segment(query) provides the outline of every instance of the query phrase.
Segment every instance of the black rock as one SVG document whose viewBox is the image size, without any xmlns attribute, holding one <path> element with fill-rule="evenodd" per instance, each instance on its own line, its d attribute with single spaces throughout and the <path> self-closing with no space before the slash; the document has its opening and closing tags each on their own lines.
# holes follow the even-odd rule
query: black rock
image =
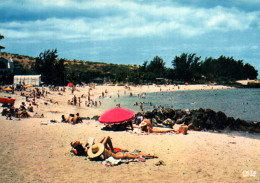
<svg viewBox="0 0 260 183">
<path fill-rule="evenodd" d="M 144 116 L 147 118 L 153 118 L 154 117 L 154 113 L 150 111 L 146 111 Z"/>
<path fill-rule="evenodd" d="M 154 109 L 152 112 L 148 111 L 146 112 L 144 117 L 151 119 L 153 126 L 164 127 L 172 127 L 172 125 L 185 123 L 187 125 L 192 123 L 193 124 L 191 128 L 209 131 L 231 130 L 240 131 L 246 131 L 254 133 L 260 133 L 260 122 L 250 122 L 243 120 L 239 119 L 235 119 L 232 117 L 227 117 L 225 113 L 221 111 L 216 112 L 211 109 L 195 109 L 187 112 L 179 109 L 175 109 L 165 108 L 167 109 L 160 110 Z"/>
<path fill-rule="evenodd" d="M 163 112 L 163 116 L 164 115 L 168 118 L 173 118 L 175 116 L 175 112 L 174 109 L 169 108 L 165 108 L 162 112 Z"/>
</svg>

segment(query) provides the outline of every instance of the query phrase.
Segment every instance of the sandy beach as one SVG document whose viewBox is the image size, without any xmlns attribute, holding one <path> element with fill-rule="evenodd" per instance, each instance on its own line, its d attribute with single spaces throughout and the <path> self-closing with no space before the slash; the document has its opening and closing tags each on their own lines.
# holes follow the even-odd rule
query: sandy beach
<svg viewBox="0 0 260 183">
<path fill-rule="evenodd" d="M 38 114 L 44 114 L 44 118 L 30 118 L 18 120 L 6 120 L 4 116 L 0 116 L 0 140 L 2 147 L 0 150 L 0 180 L 5 183 L 14 182 L 50 182 L 54 183 L 63 182 L 233 182 L 259 182 L 260 178 L 260 143 L 258 134 L 251 135 L 256 138 L 249 138 L 249 134 L 245 133 L 214 133 L 198 131 L 189 131 L 187 135 L 177 134 L 154 134 L 144 135 L 136 134 L 126 131 L 115 132 L 100 130 L 104 126 L 95 120 L 83 120 L 83 123 L 74 125 L 66 123 L 51 123 L 50 120 L 60 121 L 62 114 L 68 115 L 79 112 L 81 116 L 91 118 L 96 115 L 101 115 L 104 111 L 98 107 L 86 107 L 84 103 L 86 99 L 82 99 L 82 106 L 76 106 L 68 105 L 67 101 L 73 97 L 72 92 L 68 90 L 62 95 L 51 91 L 46 98 L 37 99 L 38 107 L 33 107 Z M 70 142 L 74 140 L 79 140 L 86 143 L 89 137 L 94 137 L 97 142 L 105 136 L 110 136 L 115 147 L 127 149 L 131 152 L 137 149 L 144 153 L 149 153 L 157 155 L 159 159 L 150 159 L 145 162 L 132 162 L 112 167 L 106 167 L 101 162 L 91 161 L 86 157 L 81 157 L 73 155 L 70 151 L 71 149 Z M 157 92 L 164 91 L 185 90 L 228 89 L 229 87 L 214 85 L 188 85 L 190 86 L 180 85 L 180 89 L 173 85 L 164 86 L 149 85 L 151 86 L 145 86 L 131 87 L 131 90 L 127 89 L 123 86 L 97 86 L 89 92 L 97 101 L 104 91 L 107 90 L 107 97 L 117 95 L 115 94 L 128 95 L 132 92 L 135 95 L 145 92 Z M 10 96 L 16 99 L 15 107 L 18 107 L 26 99 L 18 94 L 13 94 L 1 93 L 0 96 Z M 77 97 L 88 93 L 89 87 L 78 87 L 74 93 Z M 160 160 L 165 162 L 165 166 L 158 166 L 154 165 Z M 48 102 L 51 98 L 53 103 Z"/>
</svg>

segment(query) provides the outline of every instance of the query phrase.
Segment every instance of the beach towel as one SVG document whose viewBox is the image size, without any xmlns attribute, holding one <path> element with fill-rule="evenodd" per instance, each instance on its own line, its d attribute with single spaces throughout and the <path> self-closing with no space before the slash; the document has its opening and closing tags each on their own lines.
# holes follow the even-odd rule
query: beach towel
<svg viewBox="0 0 260 183">
<path fill-rule="evenodd" d="M 154 132 L 150 133 L 147 132 L 143 132 L 139 129 L 135 128 L 133 131 L 129 131 L 130 133 L 140 135 L 166 135 L 164 134 L 171 135 L 176 133 L 172 131 L 163 133 L 158 133 Z"/>
<path fill-rule="evenodd" d="M 108 158 L 102 162 L 102 164 L 108 167 L 108 166 L 112 166 L 117 165 L 121 162 L 121 159 L 116 159 L 111 156 L 111 157 Z"/>
<path fill-rule="evenodd" d="M 128 164 L 130 162 L 144 162 L 146 161 L 145 158 L 142 157 L 134 159 L 115 159 L 115 158 L 111 156 L 111 157 L 108 158 L 101 163 L 107 167 L 111 167 L 116 166 L 123 163 Z"/>
</svg>

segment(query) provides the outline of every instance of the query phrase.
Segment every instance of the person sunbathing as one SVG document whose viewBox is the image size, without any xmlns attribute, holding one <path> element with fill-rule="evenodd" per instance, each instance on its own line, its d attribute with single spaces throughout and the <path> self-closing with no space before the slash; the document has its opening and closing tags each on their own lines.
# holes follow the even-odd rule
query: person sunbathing
<svg viewBox="0 0 260 183">
<path fill-rule="evenodd" d="M 29 112 L 33 112 L 33 106 L 30 104 L 29 103 L 28 110 Z"/>
<path fill-rule="evenodd" d="M 176 134 L 177 134 L 181 133 L 185 135 L 189 133 L 186 133 L 189 131 L 187 130 L 196 131 L 200 131 L 200 126 L 198 127 L 196 127 L 192 124 L 194 123 L 191 123 L 187 125 L 185 125 L 184 123 L 180 125 L 175 124 L 173 127 L 174 130 L 175 128 Z"/>
<path fill-rule="evenodd" d="M 79 113 L 78 113 L 75 115 L 74 116 L 72 119 L 72 122 L 73 124 L 82 123 L 82 119 L 79 115 Z"/>
<path fill-rule="evenodd" d="M 71 141 L 71 145 L 74 149 L 70 151 L 77 155 L 82 156 L 87 156 L 91 159 L 102 159 L 104 160 L 111 156 L 115 158 L 116 159 L 133 159 L 142 157 L 147 158 L 157 158 L 157 156 L 148 154 L 140 153 L 128 153 L 127 150 L 117 150 L 113 147 L 111 139 L 109 136 L 105 137 L 97 144 L 91 143 L 87 143 L 84 148 L 81 142 L 77 140 L 72 142 Z"/>
<path fill-rule="evenodd" d="M 80 141 L 76 140 L 76 141 L 71 142 L 71 147 L 75 149 L 72 149 L 71 152 L 72 152 L 76 155 L 81 156 L 87 156 L 87 150 L 89 150 L 85 147 L 83 147 L 82 143 Z"/>
<path fill-rule="evenodd" d="M 62 118 L 61 122 L 67 123 L 68 121 L 67 117 L 66 119 L 64 114 L 63 116 L 62 114 L 61 118 Z"/>
<path fill-rule="evenodd" d="M 88 151 L 87 152 L 89 158 L 92 159 L 102 159 L 104 160 L 111 156 L 116 159 L 134 159 L 143 157 L 144 158 L 157 158 L 157 156 L 148 154 L 140 153 L 129 153 L 125 151 L 115 151 L 110 137 L 109 136 L 103 138 L 100 143 L 95 144 L 89 147 Z"/>
<path fill-rule="evenodd" d="M 35 99 L 33 99 L 32 104 L 32 105 L 36 105 L 37 107 L 37 109 L 39 105 L 36 103 Z"/>
<path fill-rule="evenodd" d="M 63 116 L 62 114 L 61 118 L 62 118 L 61 122 L 68 123 L 73 123 L 72 118 L 73 120 L 73 116 L 71 113 L 67 119 L 64 114 Z"/>
<path fill-rule="evenodd" d="M 153 128 L 153 126 L 151 122 L 150 123 L 150 119 L 146 119 L 146 118 L 140 123 L 139 128 L 140 128 L 142 132 L 155 133 L 165 133 L 173 131 L 176 131 L 173 129 L 165 129 Z"/>
<path fill-rule="evenodd" d="M 28 113 L 25 109 L 23 110 L 19 113 L 19 117 L 22 118 L 27 118 L 32 116 L 30 115 L 32 114 Z"/>
<path fill-rule="evenodd" d="M 127 122 L 122 124 L 106 124 L 102 129 L 102 130 L 106 130 L 119 131 L 129 130 L 133 130 L 134 126 L 131 120 Z"/>
<path fill-rule="evenodd" d="M 35 118 L 43 118 L 44 117 L 43 113 L 42 115 L 36 114 L 38 113 L 32 114 L 31 114 L 25 110 L 24 110 L 19 113 L 18 111 L 18 117 L 21 118 L 30 118 L 28 117 Z"/>
</svg>

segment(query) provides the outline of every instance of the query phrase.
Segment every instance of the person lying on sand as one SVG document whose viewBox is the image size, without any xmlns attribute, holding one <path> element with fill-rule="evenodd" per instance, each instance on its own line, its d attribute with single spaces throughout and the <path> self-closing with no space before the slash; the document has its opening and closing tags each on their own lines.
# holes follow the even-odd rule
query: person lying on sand
<svg viewBox="0 0 260 183">
<path fill-rule="evenodd" d="M 71 141 L 71 145 L 73 149 L 70 151 L 79 156 L 87 156 L 87 150 L 89 150 L 85 147 L 83 147 L 82 143 L 80 141 L 77 140 L 72 142 Z"/>
<path fill-rule="evenodd" d="M 107 137 L 104 137 L 99 143 L 95 144 L 92 145 L 87 143 L 84 148 L 81 142 L 79 141 L 77 141 L 71 142 L 71 146 L 77 151 L 77 155 L 85 155 L 89 157 L 91 159 L 102 159 L 104 160 L 111 156 L 116 159 L 133 159 L 142 157 L 147 158 L 157 158 L 157 156 L 148 154 L 140 153 L 129 153 L 125 151 L 116 151 L 113 146 L 112 143 L 111 139 L 108 135 Z M 71 152 L 75 152 L 73 149 Z"/>
<path fill-rule="evenodd" d="M 72 114 L 71 113 L 67 119 L 64 114 L 63 116 L 62 114 L 61 118 L 62 118 L 61 122 L 74 124 L 81 123 L 82 123 L 82 119 L 79 115 L 79 113 L 75 114 L 77 115 Z"/>
<path fill-rule="evenodd" d="M 178 125 L 177 129 L 178 127 L 178 130 L 176 130 L 176 134 L 182 133 L 182 134 L 186 135 L 188 131 L 188 129 L 192 124 L 192 123 L 188 125 L 182 124 L 183 125 Z M 173 128 L 176 128 L 176 125 L 174 125 Z"/>
<path fill-rule="evenodd" d="M 103 138 L 100 143 L 95 144 L 91 146 L 90 147 L 87 152 L 90 159 L 104 159 L 104 160 L 111 156 L 116 159 L 132 159 L 144 157 L 145 158 L 157 158 L 157 156 L 148 154 L 140 153 L 130 153 L 123 151 L 116 152 L 113 147 L 112 142 L 110 136 Z"/>
<path fill-rule="evenodd" d="M 131 120 L 127 122 L 122 124 L 106 124 L 102 129 L 102 130 L 106 130 L 119 131 L 129 130 L 133 130 L 134 127 L 132 122 Z"/>
<path fill-rule="evenodd" d="M 36 105 L 37 107 L 40 106 L 36 103 L 35 99 L 33 99 L 32 104 L 32 105 Z"/>
<path fill-rule="evenodd" d="M 72 120 L 74 116 L 73 114 L 70 114 L 68 118 L 65 117 L 65 115 L 62 115 L 61 118 L 62 118 L 61 122 L 67 123 L 71 123 L 72 125 Z"/>
<path fill-rule="evenodd" d="M 29 103 L 28 110 L 29 112 L 33 112 L 33 106 L 30 104 Z"/>
<path fill-rule="evenodd" d="M 63 115 L 62 114 L 61 119 L 62 117 L 61 122 L 66 123 L 68 123 L 69 116 L 68 118 L 65 118 L 65 115 Z"/>
<path fill-rule="evenodd" d="M 42 115 L 38 115 L 37 113 L 35 114 L 31 114 L 25 110 L 21 111 L 20 113 L 18 112 L 19 119 L 20 118 L 30 118 L 28 117 L 33 118 L 43 118 L 44 117 L 43 113 Z"/>
<path fill-rule="evenodd" d="M 200 129 L 200 127 L 197 127 L 193 126 L 193 123 L 188 124 L 190 125 L 185 125 L 184 123 L 180 125 L 176 124 L 172 127 L 176 132 L 176 134 L 177 134 L 181 133 L 185 135 L 189 133 L 186 133 L 189 131 L 187 130 L 199 131 Z M 192 128 L 192 129 L 189 128 L 193 127 Z"/>
<path fill-rule="evenodd" d="M 79 113 L 78 113 L 75 115 L 74 116 L 72 119 L 72 122 L 73 124 L 82 123 L 82 119 L 79 115 Z"/>
<path fill-rule="evenodd" d="M 163 129 L 153 128 L 153 126 L 151 122 L 150 123 L 150 119 L 144 118 L 142 122 L 140 123 L 139 127 L 143 133 L 144 132 L 153 133 L 153 132 L 156 133 L 165 133 L 173 131 L 176 131 L 173 129 Z"/>
</svg>

